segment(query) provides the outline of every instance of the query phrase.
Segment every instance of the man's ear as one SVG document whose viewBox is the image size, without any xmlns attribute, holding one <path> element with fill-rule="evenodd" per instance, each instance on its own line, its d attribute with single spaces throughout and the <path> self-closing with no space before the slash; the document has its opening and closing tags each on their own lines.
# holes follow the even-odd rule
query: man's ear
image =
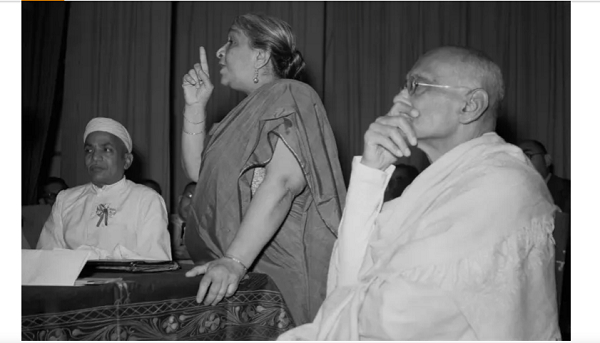
<svg viewBox="0 0 600 343">
<path fill-rule="evenodd" d="M 125 159 L 124 170 L 128 170 L 130 167 L 132 163 L 134 158 L 132 153 L 127 152 L 124 157 Z"/>
<path fill-rule="evenodd" d="M 266 66 L 269 62 L 271 55 L 270 57 L 270 52 L 265 50 L 260 49 L 256 49 L 257 54 L 256 57 L 255 65 L 255 69 L 260 69 Z"/>
<path fill-rule="evenodd" d="M 480 118 L 482 114 L 486 111 L 489 105 L 489 97 L 487 92 L 483 89 L 476 89 L 471 91 L 460 116 L 460 122 L 463 124 L 468 124 Z"/>
<path fill-rule="evenodd" d="M 548 154 L 544 154 L 544 158 L 546 167 L 550 167 L 551 166 L 553 162 L 551 157 L 552 156 Z"/>
</svg>

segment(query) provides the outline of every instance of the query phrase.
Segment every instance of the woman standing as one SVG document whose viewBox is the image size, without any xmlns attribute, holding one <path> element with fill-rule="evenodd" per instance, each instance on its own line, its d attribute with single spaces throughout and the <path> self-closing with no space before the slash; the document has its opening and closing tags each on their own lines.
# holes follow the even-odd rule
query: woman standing
<svg viewBox="0 0 600 343">
<path fill-rule="evenodd" d="M 182 139 L 183 161 L 187 175 L 197 183 L 186 236 L 186 244 L 193 260 L 200 265 L 188 272 L 188 276 L 205 275 L 200 283 L 197 300 L 216 305 L 224 296 L 232 296 L 245 272 L 250 269 L 270 275 L 279 287 L 297 325 L 313 319 L 325 296 L 327 271 L 345 196 L 345 189 L 334 138 L 325 110 L 317 94 L 310 86 L 295 80 L 304 66 L 303 58 L 295 46 L 295 39 L 289 25 L 282 20 L 262 15 L 248 14 L 237 17 L 228 33 L 228 42 L 217 51 L 222 84 L 248 95 L 222 121 L 212 127 L 205 147 L 205 107 L 213 90 L 204 49 L 200 47 L 200 62 L 183 77 L 183 87 L 186 101 Z"/>
</svg>

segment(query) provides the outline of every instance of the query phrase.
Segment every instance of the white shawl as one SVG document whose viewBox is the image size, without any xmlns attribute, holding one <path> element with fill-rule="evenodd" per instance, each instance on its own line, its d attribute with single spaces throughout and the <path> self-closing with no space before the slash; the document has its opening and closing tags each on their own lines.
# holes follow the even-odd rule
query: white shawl
<svg viewBox="0 0 600 343">
<path fill-rule="evenodd" d="M 355 181 L 355 173 L 367 173 L 356 158 L 338 239 L 332 255 L 328 279 L 328 295 L 313 323 L 302 326 L 282 335 L 280 339 L 338 340 L 383 339 L 411 340 L 415 339 L 544 340 L 560 339 L 554 279 L 554 250 L 552 238 L 554 206 L 544 181 L 535 171 L 519 148 L 505 143 L 496 133 L 488 133 L 453 149 L 423 171 L 401 197 L 382 205 L 383 191 L 394 167 L 375 177 L 371 168 L 371 176 Z"/>
</svg>

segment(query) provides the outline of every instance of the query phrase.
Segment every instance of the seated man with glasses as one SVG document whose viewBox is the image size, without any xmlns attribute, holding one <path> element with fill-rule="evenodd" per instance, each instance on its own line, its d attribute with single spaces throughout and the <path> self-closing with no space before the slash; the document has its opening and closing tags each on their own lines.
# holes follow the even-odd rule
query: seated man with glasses
<svg viewBox="0 0 600 343">
<path fill-rule="evenodd" d="M 543 144 L 535 140 L 526 140 L 519 143 L 519 146 L 530 160 L 537 171 L 544 178 L 555 204 L 565 213 L 570 213 L 570 180 L 561 178 L 552 173 L 553 162 L 551 156 L 547 151 Z"/>
<path fill-rule="evenodd" d="M 68 188 L 67 184 L 63 179 L 56 177 L 49 177 L 46 181 L 41 188 L 41 192 L 42 194 L 39 200 L 39 205 L 54 205 L 57 196 L 59 192 Z"/>
<path fill-rule="evenodd" d="M 390 112 L 373 122 L 365 134 L 363 156 L 355 157 L 345 208 L 330 263 L 326 298 L 313 322 L 288 331 L 279 339 L 336 340 L 559 340 L 552 235 L 554 206 L 543 181 L 529 165 L 519 148 L 506 143 L 494 132 L 498 107 L 504 96 L 502 75 L 499 67 L 482 53 L 466 48 L 444 47 L 430 51 L 420 58 L 408 74 L 406 87 L 395 98 Z M 398 158 L 410 155 L 410 145 L 416 146 L 427 154 L 432 164 L 418 176 L 399 198 L 383 203 L 384 192 Z"/>
<path fill-rule="evenodd" d="M 87 124 L 83 137 L 84 161 L 91 182 L 59 193 L 50 216 L 44 225 L 37 244 L 37 249 L 84 249 L 92 252 L 91 259 L 136 259 L 171 260 L 170 238 L 167 228 L 167 212 L 163 198 L 154 190 L 126 179 L 124 173 L 133 163 L 132 146 L 132 139 L 123 125 L 110 118 L 94 118 Z"/>
</svg>

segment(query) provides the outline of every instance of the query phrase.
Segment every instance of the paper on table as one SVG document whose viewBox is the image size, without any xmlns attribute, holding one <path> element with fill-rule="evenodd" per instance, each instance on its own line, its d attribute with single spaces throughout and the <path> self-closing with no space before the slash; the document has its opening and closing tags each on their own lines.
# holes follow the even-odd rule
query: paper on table
<svg viewBox="0 0 600 343">
<path fill-rule="evenodd" d="M 24 249 L 22 252 L 22 285 L 51 286 L 74 286 L 76 280 L 87 260 L 89 256 L 89 251 L 82 251 L 61 249 L 53 250 L 30 250 Z"/>
</svg>

